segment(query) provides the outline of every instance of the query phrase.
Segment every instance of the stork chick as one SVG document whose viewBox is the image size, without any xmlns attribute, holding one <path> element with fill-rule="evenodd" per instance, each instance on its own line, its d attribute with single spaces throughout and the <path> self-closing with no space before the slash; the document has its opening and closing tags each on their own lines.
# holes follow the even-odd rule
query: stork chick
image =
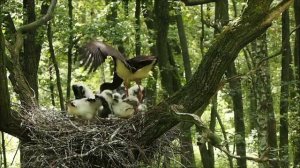
<svg viewBox="0 0 300 168">
<path fill-rule="evenodd" d="M 76 116 L 83 119 L 89 120 L 93 119 L 97 112 L 99 108 L 102 104 L 101 100 L 97 98 L 96 99 L 90 98 L 80 98 L 82 99 L 77 99 L 73 100 L 68 103 L 67 104 L 67 112 L 72 115 Z"/>
<path fill-rule="evenodd" d="M 95 98 L 95 96 L 93 92 L 90 88 L 83 84 L 73 84 L 72 87 L 72 89 L 74 93 L 75 99 L 88 98 Z"/>
<path fill-rule="evenodd" d="M 122 99 L 120 94 L 118 93 L 114 93 L 113 97 L 112 110 L 114 115 L 120 118 L 124 118 L 127 119 L 131 117 L 135 112 L 138 104 L 138 99 L 136 97 L 132 96 L 128 96 L 127 98 L 123 99 Z"/>
</svg>

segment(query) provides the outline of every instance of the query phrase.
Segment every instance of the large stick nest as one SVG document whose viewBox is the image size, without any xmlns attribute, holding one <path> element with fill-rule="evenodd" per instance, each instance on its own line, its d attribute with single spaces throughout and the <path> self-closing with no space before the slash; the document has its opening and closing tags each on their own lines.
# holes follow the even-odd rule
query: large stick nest
<svg viewBox="0 0 300 168">
<path fill-rule="evenodd" d="M 68 117 L 64 113 L 51 110 L 36 110 L 33 112 L 28 112 L 22 115 L 22 126 L 29 130 L 29 135 L 31 139 L 30 143 L 23 144 L 24 153 L 28 153 L 31 157 L 26 164 L 26 167 L 40 167 L 44 166 L 49 167 L 136 167 L 146 162 L 149 162 L 157 151 L 167 151 L 161 148 L 168 147 L 169 141 L 167 137 L 170 136 L 164 136 L 150 146 L 140 146 L 136 140 L 143 127 L 143 116 L 139 114 L 128 120 L 122 119 L 107 119 L 97 118 L 89 122 Z"/>
</svg>

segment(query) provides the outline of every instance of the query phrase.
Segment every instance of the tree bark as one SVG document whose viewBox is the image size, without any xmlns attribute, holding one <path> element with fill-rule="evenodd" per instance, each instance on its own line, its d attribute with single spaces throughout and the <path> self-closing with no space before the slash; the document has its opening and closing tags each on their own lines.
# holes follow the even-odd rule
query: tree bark
<svg viewBox="0 0 300 168">
<path fill-rule="evenodd" d="M 281 67 L 282 65 L 281 74 L 281 84 L 280 105 L 280 141 L 279 148 L 280 146 L 279 154 L 279 158 L 281 158 L 281 167 L 284 168 L 288 168 L 289 166 L 289 156 L 288 152 L 289 146 L 288 138 L 289 134 L 288 124 L 288 120 L 289 98 L 289 93 L 290 73 L 291 69 L 290 65 L 292 56 L 291 53 L 291 48 L 289 39 L 290 37 L 290 22 L 289 15 L 289 11 L 288 9 L 282 13 L 282 56 Z"/>
<path fill-rule="evenodd" d="M 41 44 L 38 44 L 37 39 L 37 31 L 35 30 L 31 30 L 26 33 L 26 35 L 24 39 L 24 53 L 21 55 L 20 60 L 24 74 L 31 88 L 33 89 L 36 100 L 38 100 L 38 95 L 39 97 L 38 90 L 38 70 L 41 52 Z M 23 6 L 25 14 L 24 24 L 28 24 L 33 22 L 36 20 L 35 7 L 35 0 L 24 0 L 23 2 Z"/>
<path fill-rule="evenodd" d="M 259 155 L 261 155 L 267 151 L 269 151 L 267 154 L 268 157 L 278 159 L 277 147 L 276 126 L 275 114 L 273 104 L 273 99 L 271 91 L 270 67 L 268 61 L 264 61 L 261 65 L 257 72 L 257 81 L 258 105 L 258 131 L 259 151 Z M 263 59 L 268 57 L 267 42 L 267 37 L 264 33 L 257 41 L 258 53 L 257 51 L 254 59 L 257 65 Z M 269 162 L 270 165 L 264 164 L 265 167 L 273 166 L 274 167 L 280 167 L 277 161 Z"/>
<path fill-rule="evenodd" d="M 221 79 L 225 71 L 237 56 L 241 49 L 245 47 L 250 42 L 265 32 L 267 28 L 271 25 L 272 20 L 276 18 L 291 4 L 292 0 L 288 2 L 282 2 L 275 7 L 270 9 L 271 0 L 266 1 L 254 0 L 252 2 L 248 1 L 248 5 L 239 21 L 233 25 L 229 25 L 223 30 L 212 44 L 202 60 L 192 79 L 178 92 L 153 108 L 148 111 L 145 123 L 147 126 L 137 137 L 139 142 L 144 145 L 151 144 L 155 139 L 159 137 L 179 122 L 171 113 L 169 106 L 175 104 L 179 104 L 184 107 L 181 112 L 192 113 L 197 112 L 201 116 L 211 97 L 215 94 L 219 87 Z"/>
<path fill-rule="evenodd" d="M 155 43 L 154 42 L 155 39 L 156 41 L 156 34 L 154 33 L 156 28 L 155 29 L 153 10 L 154 10 L 153 3 L 151 0 L 142 0 L 142 11 L 147 29 L 148 29 L 149 39 L 149 43 L 154 43 L 150 48 L 151 55 L 157 55 L 157 48 Z M 153 76 L 152 76 L 148 78 L 146 91 L 147 97 L 149 97 L 152 99 L 147 100 L 147 104 L 151 106 L 155 105 L 156 104 L 157 94 L 157 85 L 158 71 L 155 67 L 152 71 L 153 71 Z"/>
<path fill-rule="evenodd" d="M 215 129 L 216 125 L 218 108 L 217 97 L 218 93 L 215 93 L 217 94 L 213 96 L 211 104 L 212 105 L 210 118 L 209 129 L 213 132 L 211 133 L 215 133 Z M 212 168 L 215 167 L 215 161 L 214 152 L 214 148 L 212 144 L 210 143 L 208 143 L 208 147 L 209 157 L 211 162 L 210 165 Z"/>
<path fill-rule="evenodd" d="M 51 100 L 52 106 L 55 107 L 55 101 L 54 92 L 54 88 L 53 73 L 53 67 L 51 57 L 49 60 L 49 85 Z"/>
<path fill-rule="evenodd" d="M 72 76 L 71 78 L 72 72 L 72 56 L 73 56 L 72 52 L 74 44 L 73 39 L 74 39 L 73 24 L 73 9 L 72 0 L 68 0 L 68 14 L 69 18 L 68 23 L 69 32 L 68 47 L 67 56 L 68 54 L 68 63 L 67 80 L 67 87 L 66 100 L 69 101 L 70 99 L 71 88 L 71 84 Z M 61 107 L 62 109 L 62 106 Z"/>
<path fill-rule="evenodd" d="M 243 158 L 237 159 L 237 167 L 241 168 L 245 168 L 247 167 L 246 160 L 244 157 L 246 156 L 246 150 L 245 133 L 244 112 L 243 107 L 241 82 L 239 78 L 233 79 L 229 78 L 233 78 L 238 75 L 236 68 L 234 63 L 232 63 L 227 71 L 226 75 L 229 80 L 230 95 L 232 99 L 233 104 L 234 116 L 235 137 L 236 150 L 237 154 L 238 155 L 242 157 Z"/>
<path fill-rule="evenodd" d="M 228 0 L 225 0 L 221 1 L 216 1 L 215 6 L 215 24 L 217 25 L 221 25 L 221 27 L 223 27 L 228 24 L 229 20 L 228 4 Z M 229 164 L 231 168 L 233 167 L 233 163 L 232 158 L 228 157 Z M 234 62 L 231 66 L 230 64 L 229 70 L 227 70 L 227 72 L 229 71 L 229 74 L 232 75 L 233 71 L 230 71 L 230 68 L 232 68 L 232 66 L 234 66 Z M 220 30 L 219 30 L 215 28 L 215 35 L 218 34 Z M 231 92 L 233 89 L 233 85 L 229 85 Z M 238 162 L 238 166 L 240 166 L 239 164 L 241 164 L 241 160 L 236 161 Z M 242 111 L 235 111 L 238 109 L 234 109 L 235 114 L 236 116 L 236 112 L 240 112 Z M 228 144 L 227 146 L 227 150 L 229 150 Z M 235 126 L 236 132 L 237 132 L 237 128 Z M 237 100 L 238 99 L 233 99 L 233 101 Z M 244 166 L 247 164 L 245 163 L 243 166 Z M 226 138 L 225 132 L 224 135 Z M 235 123 L 235 125 L 236 126 L 237 123 Z M 239 124 L 241 124 L 240 121 Z M 238 104 L 233 104 L 236 105 Z M 233 82 L 232 80 L 231 82 Z M 237 98 L 236 96 L 235 98 Z M 235 101 L 234 103 L 236 103 Z M 243 113 L 243 111 L 241 112 Z M 242 124 L 244 124 L 243 122 Z M 243 135 L 242 133 L 241 135 Z M 234 68 L 236 67 L 233 67 Z"/>
<path fill-rule="evenodd" d="M 180 40 L 180 44 L 182 52 L 183 63 L 185 72 L 185 77 L 187 82 L 190 78 L 191 80 L 192 75 L 190 62 L 190 58 L 188 50 L 188 46 L 186 37 L 184 27 L 183 20 L 182 18 L 180 6 L 177 7 L 179 8 L 176 15 L 176 20 L 178 32 L 179 40 Z"/>
<path fill-rule="evenodd" d="M 186 83 L 192 76 L 191 67 L 190 63 L 190 59 L 188 50 L 188 46 L 185 32 L 184 27 L 180 6 L 178 6 L 176 17 L 176 20 L 178 32 L 182 54 L 184 68 Z M 193 146 L 192 137 L 192 133 L 190 129 L 191 128 L 185 129 L 182 126 L 182 135 L 180 140 L 181 144 L 181 153 L 182 151 L 181 158 L 181 163 L 186 167 L 196 167 L 195 162 Z M 172 65 L 175 66 L 177 65 Z"/>
<path fill-rule="evenodd" d="M 141 45 L 140 32 L 141 34 L 140 29 L 141 25 L 140 23 L 141 7 L 141 0 L 136 0 L 135 15 L 135 29 L 136 33 L 135 36 L 135 52 L 136 56 L 141 55 Z"/>
<path fill-rule="evenodd" d="M 295 38 L 294 57 L 295 75 L 295 81 L 297 81 L 296 88 L 297 95 L 299 98 L 300 94 L 300 31 L 299 27 L 296 31 Z M 295 168 L 300 166 L 300 128 L 298 127 L 295 128 L 296 133 L 294 141 L 294 166 Z M 295 20 L 296 26 L 299 26 L 300 24 L 300 0 L 295 0 L 294 3 Z M 297 118 L 300 118 L 300 109 L 299 100 L 298 102 L 298 108 L 295 116 L 297 116 Z"/>
<path fill-rule="evenodd" d="M 3 157 L 3 162 L 4 168 L 8 168 L 7 163 L 7 159 L 6 155 L 7 157 L 6 149 L 5 136 L 4 132 L 1 131 L 1 148 L 2 150 L 0 152 L 2 153 Z M 2 165 L 2 161 L 0 158 L 0 165 Z"/>
<path fill-rule="evenodd" d="M 123 3 L 125 16 L 128 16 L 129 12 L 129 0 L 124 0 L 122 1 Z"/>
<path fill-rule="evenodd" d="M 1 59 L 3 59 L 0 63 L 4 63 L 5 61 L 5 66 L 1 66 L 1 68 L 6 67 L 10 73 L 9 77 L 13 86 L 14 91 L 19 95 L 20 100 L 24 106 L 26 110 L 36 108 L 37 102 L 31 89 L 22 71 L 19 58 L 20 54 L 20 51 L 23 46 L 23 33 L 37 28 L 52 18 L 55 6 L 57 1 L 56 0 L 52 0 L 49 8 L 44 16 L 40 19 L 20 27 L 15 31 L 15 35 L 10 36 L 16 39 L 11 40 L 12 44 L 10 44 L 3 39 L 5 39 L 2 33 L 2 26 L 0 32 L 1 50 Z M 0 126 L 0 130 L 8 133 L 12 135 L 17 137 L 22 140 L 28 140 L 29 138 L 26 130 L 20 126 L 21 121 L 18 117 L 18 113 L 13 110 L 7 110 L 7 100 L 2 100 L 4 101 L 0 101 L 4 105 L 0 104 L 0 120 L 1 118 Z M 1 87 L 0 91 L 3 91 L 1 98 L 9 99 L 7 88 L 4 83 L 7 79 L 0 80 L 1 86 L 3 89 Z M 10 51 L 10 57 L 5 55 L 5 47 Z M 7 77 L 4 73 L 1 77 Z"/>
<path fill-rule="evenodd" d="M 169 5 L 168 1 L 162 0 L 155 0 L 154 8 L 156 28 L 156 34 L 157 32 L 156 39 L 157 53 L 158 61 L 158 65 L 160 70 L 161 78 L 161 82 L 162 86 L 166 92 L 164 93 L 165 95 L 166 96 L 173 93 L 173 89 L 172 78 L 171 73 L 172 75 L 171 68 L 172 70 L 169 60 L 168 52 L 167 37 L 169 25 Z"/>
<path fill-rule="evenodd" d="M 201 29 L 200 44 L 201 56 L 204 56 L 204 40 L 205 34 L 204 15 L 203 5 L 202 4 L 200 8 L 201 12 L 200 16 L 201 20 Z"/>
<path fill-rule="evenodd" d="M 59 94 L 60 106 L 61 111 L 64 111 L 65 109 L 63 94 L 60 75 L 57 59 L 56 61 L 56 58 L 52 41 L 53 37 L 53 33 L 51 27 L 51 22 L 49 22 L 48 25 L 47 31 L 47 35 L 49 46 L 50 57 L 52 62 L 55 69 L 57 85 L 58 93 Z"/>
<path fill-rule="evenodd" d="M 169 56 L 168 60 L 170 64 L 171 68 L 171 74 L 168 75 L 172 77 L 172 81 L 171 81 L 173 86 L 172 91 L 171 93 L 167 93 L 170 95 L 175 92 L 179 90 L 182 87 L 179 74 L 179 71 L 176 65 L 176 63 L 174 59 L 174 56 L 172 51 L 172 47 L 169 42 L 167 44 L 168 58 Z"/>
<path fill-rule="evenodd" d="M 197 143 L 199 147 L 201 157 L 201 161 L 203 166 L 203 168 L 214 168 L 215 166 L 214 148 L 212 144 L 210 143 L 204 143 L 200 141 L 202 140 L 198 138 L 198 142 Z M 217 115 L 217 94 L 213 96 L 211 100 L 211 111 L 210 118 L 209 129 L 213 134 L 215 131 Z M 199 132 L 203 131 L 198 128 L 196 128 L 197 132 L 198 132 L 201 133 Z"/>
<path fill-rule="evenodd" d="M 256 85 L 257 87 L 257 82 L 256 75 L 252 74 L 250 74 L 250 78 L 248 82 L 248 85 L 247 90 L 249 102 L 249 106 L 247 110 L 247 114 L 249 119 L 249 132 L 252 130 L 257 129 L 257 120 L 256 122 L 257 116 L 257 112 L 258 114 L 257 107 L 257 103 L 258 105 L 257 98 L 257 90 Z M 251 46 L 252 50 L 248 49 L 248 46 L 244 51 L 245 58 L 247 63 L 248 71 L 250 71 L 255 67 L 253 66 L 257 67 L 252 59 L 254 56 L 253 56 L 255 53 L 251 51 L 256 51 L 256 43 L 252 41 Z"/>
<path fill-rule="evenodd" d="M 13 116 L 17 116 L 16 112 L 11 110 L 10 107 L 10 96 L 8 88 L 7 73 L 6 67 L 7 61 L 5 53 L 5 41 L 2 29 L 2 25 L 0 23 L 0 96 L 0 120 L 1 118 L 0 126 L 0 130 L 10 134 L 14 136 L 19 137 L 21 138 L 23 134 L 23 130 L 20 128 L 20 124 L 22 122 L 15 117 Z M 0 16 L 0 20 L 2 23 L 2 19 Z"/>
</svg>

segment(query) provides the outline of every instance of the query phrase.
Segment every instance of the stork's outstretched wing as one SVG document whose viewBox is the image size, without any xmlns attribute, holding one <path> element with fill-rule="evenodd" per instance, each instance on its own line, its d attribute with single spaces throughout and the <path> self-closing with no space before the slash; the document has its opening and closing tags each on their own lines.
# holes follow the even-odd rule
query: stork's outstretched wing
<svg viewBox="0 0 300 168">
<path fill-rule="evenodd" d="M 95 40 L 88 42 L 84 47 L 83 46 L 82 53 L 80 59 L 81 63 L 80 65 L 85 67 L 85 69 L 90 68 L 89 72 L 94 71 L 104 62 L 107 57 L 107 56 L 111 56 L 115 59 L 113 60 L 117 59 L 121 60 L 126 66 L 129 66 L 126 61 L 126 60 L 122 54 L 119 51 L 112 47 L 108 45 L 103 42 Z"/>
<path fill-rule="evenodd" d="M 157 57 L 155 56 L 137 56 L 135 57 L 134 57 L 128 60 L 127 61 L 130 66 L 135 68 L 137 70 L 142 68 L 152 63 L 156 64 L 157 60 Z"/>
</svg>

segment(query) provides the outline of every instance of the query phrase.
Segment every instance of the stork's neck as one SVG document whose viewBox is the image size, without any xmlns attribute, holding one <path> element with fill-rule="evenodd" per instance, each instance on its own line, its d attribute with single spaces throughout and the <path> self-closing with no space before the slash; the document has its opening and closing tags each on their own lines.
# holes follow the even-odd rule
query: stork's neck
<svg viewBox="0 0 300 168">
<path fill-rule="evenodd" d="M 119 77 L 123 79 L 125 82 L 129 82 L 128 80 L 132 74 L 132 72 L 130 70 L 121 60 L 117 59 L 116 60 L 116 71 Z"/>
</svg>

